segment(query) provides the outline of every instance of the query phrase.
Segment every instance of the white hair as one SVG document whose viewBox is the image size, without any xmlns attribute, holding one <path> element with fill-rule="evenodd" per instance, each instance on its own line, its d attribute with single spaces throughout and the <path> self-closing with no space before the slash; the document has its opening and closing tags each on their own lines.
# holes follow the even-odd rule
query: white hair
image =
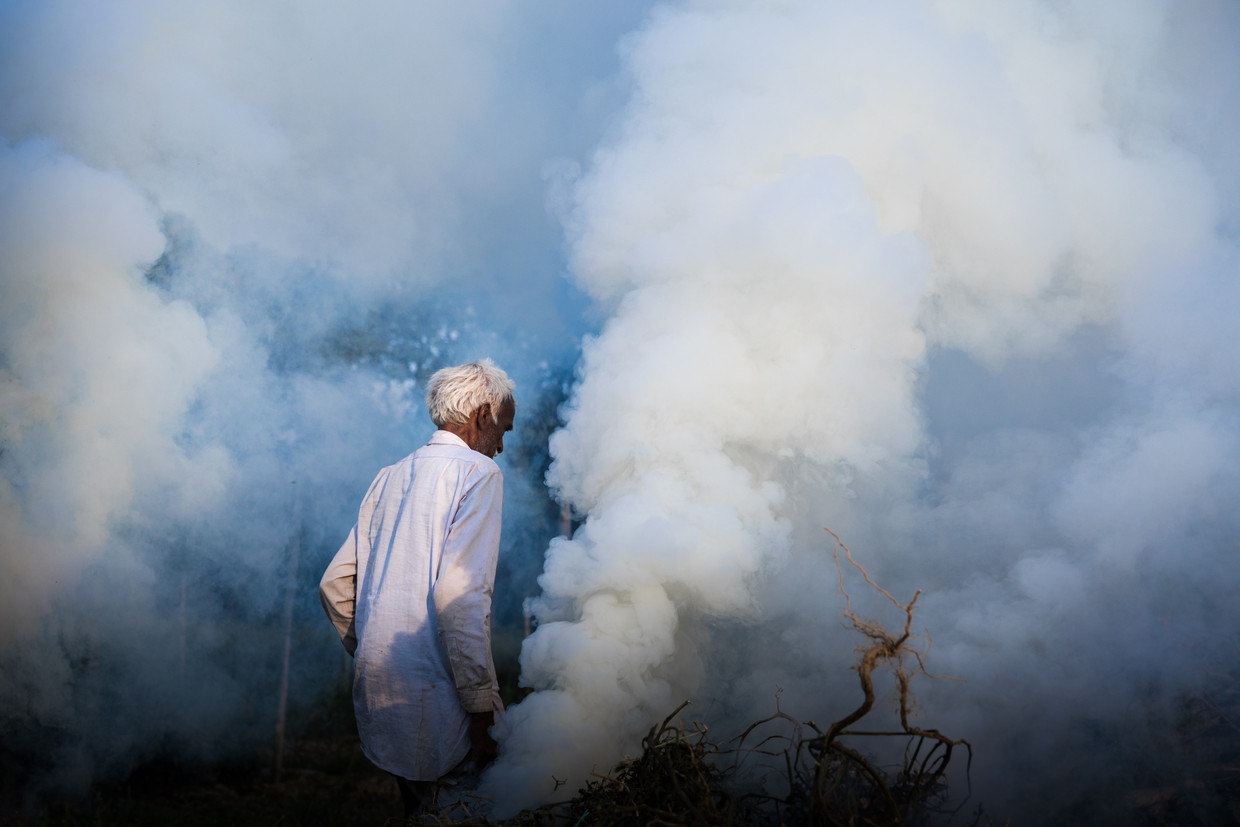
<svg viewBox="0 0 1240 827">
<path fill-rule="evenodd" d="M 505 401 L 512 400 L 515 386 L 504 371 L 498 367 L 489 358 L 465 364 L 441 369 L 434 373 L 428 382 L 426 402 L 429 415 L 436 426 L 447 424 L 465 424 L 473 413 L 484 404 L 489 404 L 493 421 L 497 421 L 499 410 Z"/>
</svg>

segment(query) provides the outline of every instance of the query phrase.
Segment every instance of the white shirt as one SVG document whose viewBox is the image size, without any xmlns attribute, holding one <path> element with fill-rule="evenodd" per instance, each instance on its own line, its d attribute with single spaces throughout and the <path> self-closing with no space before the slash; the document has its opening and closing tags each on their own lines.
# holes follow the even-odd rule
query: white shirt
<svg viewBox="0 0 1240 827">
<path fill-rule="evenodd" d="M 435 780 L 455 767 L 469 753 L 468 712 L 502 711 L 490 645 L 490 609 L 500 538 L 503 489 L 502 472 L 492 459 L 470 449 L 461 438 L 440 429 L 423 448 L 378 473 L 362 504 L 357 523 L 320 581 L 320 599 L 348 651 L 356 657 L 352 698 L 364 753 L 377 767 L 410 780 Z"/>
</svg>

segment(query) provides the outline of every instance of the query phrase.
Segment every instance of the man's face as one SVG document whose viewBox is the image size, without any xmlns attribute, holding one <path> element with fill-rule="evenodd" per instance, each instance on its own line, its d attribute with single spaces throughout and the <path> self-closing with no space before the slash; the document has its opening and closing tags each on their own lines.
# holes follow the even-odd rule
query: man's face
<svg viewBox="0 0 1240 827">
<path fill-rule="evenodd" d="M 513 400 L 507 400 L 501 407 L 497 418 L 494 422 L 489 415 L 484 417 L 478 435 L 478 445 L 472 446 L 476 451 L 492 458 L 503 452 L 503 438 L 506 433 L 512 430 L 515 417 L 515 404 Z"/>
</svg>

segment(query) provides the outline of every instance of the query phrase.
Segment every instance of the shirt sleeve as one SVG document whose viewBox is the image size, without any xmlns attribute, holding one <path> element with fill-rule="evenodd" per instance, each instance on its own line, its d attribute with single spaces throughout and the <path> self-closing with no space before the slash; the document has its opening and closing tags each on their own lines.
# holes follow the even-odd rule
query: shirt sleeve
<svg viewBox="0 0 1240 827">
<path fill-rule="evenodd" d="M 490 614 L 502 519 L 503 479 L 498 467 L 492 466 L 465 492 L 445 538 L 438 576 L 434 588 L 434 603 L 440 637 L 445 647 L 461 704 L 469 713 L 493 711 L 497 687 L 492 659 Z"/>
<path fill-rule="evenodd" d="M 336 630 L 347 652 L 352 656 L 358 647 L 354 622 L 358 529 L 355 524 L 348 537 L 330 563 L 320 582 L 319 591 L 320 600 L 326 613 Z"/>
</svg>

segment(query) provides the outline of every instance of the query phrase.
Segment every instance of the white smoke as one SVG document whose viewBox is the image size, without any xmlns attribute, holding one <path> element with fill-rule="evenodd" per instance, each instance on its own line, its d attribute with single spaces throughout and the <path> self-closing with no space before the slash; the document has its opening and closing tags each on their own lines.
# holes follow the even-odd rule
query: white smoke
<svg viewBox="0 0 1240 827">
<path fill-rule="evenodd" d="M 313 596 L 319 570 L 346 533 L 374 471 L 412 450 L 434 428 L 421 411 L 419 380 L 448 360 L 493 356 L 515 375 L 531 408 L 538 402 L 539 360 L 572 358 L 579 302 L 560 286 L 557 231 L 544 214 L 541 169 L 546 158 L 577 153 L 595 138 L 610 101 L 611 44 L 641 12 L 640 5 L 586 12 L 572 3 L 412 5 L 398 2 L 169 4 L 144 0 L 101 5 L 41 0 L 0 5 L 0 690 L 6 766 L 23 765 L 24 780 L 56 791 L 77 790 L 163 751 L 196 758 L 271 743 L 281 611 L 295 547 L 301 550 L 296 621 L 310 642 L 294 652 L 294 695 L 323 697 L 339 686 L 339 651 Z M 512 522 L 536 536 L 531 551 L 541 551 L 541 486 L 512 473 Z"/>
<path fill-rule="evenodd" d="M 552 795 L 552 777 L 574 784 L 637 748 L 648 726 L 688 697 L 737 720 L 769 712 L 779 686 L 788 712 L 808 718 L 849 711 L 849 644 L 834 627 L 833 574 L 821 525 L 842 530 L 881 581 L 899 593 L 927 590 L 920 617 L 937 638 L 935 666 L 970 682 L 926 686 L 924 719 L 978 745 L 982 796 L 1005 804 L 1055 789 L 1046 806 L 1068 800 L 1097 773 L 1047 767 L 1051 752 L 1132 715 L 1135 695 L 1174 692 L 1185 657 L 1159 628 L 1192 645 L 1212 611 L 1232 623 L 1226 538 L 1237 487 L 1236 350 L 1226 330 L 1237 309 L 1236 163 L 1222 136 L 1235 126 L 1237 11 L 1227 4 L 744 3 L 685 3 L 662 9 L 624 44 L 631 99 L 615 129 L 570 191 L 565 208 L 574 278 L 612 312 L 598 337 L 588 341 L 565 428 L 554 437 L 551 483 L 587 517 L 575 537 L 550 546 L 535 610 L 541 624 L 522 652 L 523 678 L 538 691 L 510 712 L 513 733 L 488 781 L 508 811 Z M 712 645 L 704 615 L 746 620 L 756 631 Z"/>
<path fill-rule="evenodd" d="M 72 579 L 107 540 L 109 517 L 128 508 L 142 489 L 170 488 L 169 505 L 182 513 L 220 496 L 216 474 L 200 475 L 195 486 L 187 485 L 191 472 L 217 463 L 215 455 L 195 456 L 172 438 L 197 386 L 219 361 L 201 318 L 185 303 L 166 303 L 142 287 L 141 264 L 157 258 L 164 243 L 152 206 L 121 177 L 95 171 L 42 145 L 28 145 L 18 150 L 0 149 L 0 174 L 6 196 L 0 216 L 0 246 L 6 253 L 2 335 L 5 366 L 0 376 L 6 473 L 3 485 L 5 548 L 10 554 L 0 598 L 5 634 L 26 631 L 40 619 L 40 607 L 54 588 Z"/>
<path fill-rule="evenodd" d="M 237 631 L 272 628 L 293 537 L 305 539 L 300 620 L 319 630 L 321 654 L 338 654 L 312 597 L 313 569 L 336 547 L 369 477 L 424 436 L 415 381 L 438 359 L 493 355 L 527 387 L 541 348 L 563 355 L 584 323 L 556 275 L 566 266 L 606 320 L 585 345 L 550 481 L 585 521 L 574 538 L 551 544 L 522 668 L 536 692 L 512 710 L 513 733 L 489 782 L 510 809 L 605 769 L 686 697 L 692 714 L 742 726 L 771 711 L 777 688 L 788 713 L 827 722 L 853 707 L 852 640 L 840 627 L 824 524 L 842 533 L 880 582 L 902 597 L 924 588 L 918 618 L 936 637 L 930 667 L 969 682 L 919 684 L 924 721 L 977 744 L 976 795 L 994 809 L 1052 788 L 1062 801 L 1128 761 L 1116 739 L 1202 670 L 1215 636 L 1234 625 L 1238 360 L 1230 332 L 1238 307 L 1240 11 L 1228 3 L 670 3 L 646 18 L 644 4 L 502 3 L 91 4 L 41 0 L 0 6 L 0 703 L 6 744 L 38 742 L 37 763 L 61 789 L 146 758 L 168 741 L 203 755 L 269 731 L 270 670 L 257 666 L 274 642 Z M 541 208 L 544 169 L 567 233 L 568 262 Z"/>
</svg>

